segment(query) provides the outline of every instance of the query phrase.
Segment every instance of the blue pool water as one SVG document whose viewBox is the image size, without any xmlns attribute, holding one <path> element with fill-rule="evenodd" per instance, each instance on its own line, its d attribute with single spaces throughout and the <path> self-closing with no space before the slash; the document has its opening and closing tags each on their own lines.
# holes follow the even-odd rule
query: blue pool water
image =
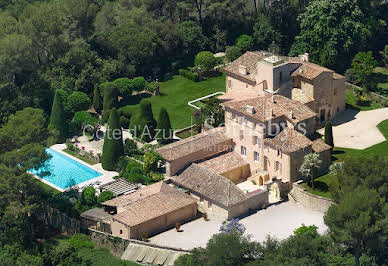
<svg viewBox="0 0 388 266">
<path fill-rule="evenodd" d="M 41 168 L 37 169 L 30 169 L 29 172 L 53 184 L 62 189 L 65 189 L 78 184 L 100 176 L 103 175 L 102 174 L 74 160 L 69 157 L 58 152 L 50 148 L 46 149 L 46 151 L 51 157 Z"/>
</svg>

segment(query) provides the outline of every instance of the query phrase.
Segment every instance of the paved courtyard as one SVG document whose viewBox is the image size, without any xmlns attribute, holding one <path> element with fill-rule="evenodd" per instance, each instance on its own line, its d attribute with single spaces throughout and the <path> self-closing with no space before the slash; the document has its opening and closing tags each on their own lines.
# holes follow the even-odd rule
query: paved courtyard
<svg viewBox="0 0 388 266">
<path fill-rule="evenodd" d="M 355 149 L 364 149 L 366 148 L 382 142 L 386 140 L 376 126 L 381 122 L 388 119 L 388 108 L 382 108 L 380 109 L 365 111 L 359 111 L 351 109 L 348 109 L 338 115 L 333 121 L 333 133 L 335 146 L 339 147 Z M 318 133 L 324 134 L 324 129 L 320 129 Z"/>
<path fill-rule="evenodd" d="M 302 224 L 309 225 L 316 225 L 319 229 L 319 233 L 323 233 L 328 229 L 323 221 L 323 213 L 315 212 L 304 208 L 290 202 L 286 202 L 278 205 L 274 205 L 242 219 L 241 222 L 246 228 L 246 232 L 251 235 L 252 240 L 264 242 L 268 234 L 279 239 L 286 238 L 292 234 L 294 229 L 299 228 Z M 181 226 L 182 232 L 178 232 L 174 229 L 164 232 L 149 239 L 151 243 L 186 249 L 191 249 L 197 247 L 205 247 L 207 242 L 213 234 L 218 233 L 223 220 L 219 218 L 210 218 L 209 222 L 202 219 L 198 219 Z"/>
</svg>

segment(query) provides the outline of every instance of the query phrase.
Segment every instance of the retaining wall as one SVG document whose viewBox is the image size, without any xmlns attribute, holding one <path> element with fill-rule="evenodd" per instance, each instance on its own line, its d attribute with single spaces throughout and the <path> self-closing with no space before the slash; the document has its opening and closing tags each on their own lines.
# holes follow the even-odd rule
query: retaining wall
<svg viewBox="0 0 388 266">
<path fill-rule="evenodd" d="M 63 233 L 70 235 L 80 233 L 80 222 L 78 219 L 72 218 L 56 209 L 48 206 L 46 209 L 46 213 L 43 214 L 43 219 L 45 223 L 45 224 L 49 225 L 54 228 Z"/>
<path fill-rule="evenodd" d="M 288 196 L 290 201 L 294 202 L 297 204 L 314 211 L 318 211 L 324 213 L 325 213 L 332 204 L 334 204 L 334 201 L 323 197 L 312 194 L 308 192 L 299 184 L 301 182 L 297 182 L 293 184 L 293 187 L 291 191 Z"/>
<path fill-rule="evenodd" d="M 176 251 L 189 253 L 190 251 L 188 250 L 170 247 L 159 245 L 152 243 L 137 240 L 133 239 L 124 239 L 117 237 L 113 237 L 112 235 L 102 232 L 90 228 L 88 229 L 91 240 L 95 243 L 96 247 L 101 247 L 108 248 L 112 254 L 118 257 L 121 257 L 128 245 L 132 243 L 139 245 L 163 249 L 171 251 Z"/>
</svg>

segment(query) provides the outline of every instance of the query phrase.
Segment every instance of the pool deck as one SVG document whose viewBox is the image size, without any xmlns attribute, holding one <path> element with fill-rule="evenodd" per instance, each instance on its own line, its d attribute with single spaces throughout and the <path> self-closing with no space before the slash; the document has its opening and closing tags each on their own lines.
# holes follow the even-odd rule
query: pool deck
<svg viewBox="0 0 388 266">
<path fill-rule="evenodd" d="M 96 182 L 100 182 L 98 186 L 114 181 L 113 177 L 119 175 L 117 172 L 113 171 L 107 171 L 102 168 L 101 163 L 93 165 L 88 164 L 85 162 L 63 151 L 63 150 L 67 148 L 65 144 L 57 144 L 50 147 L 50 148 L 76 161 L 81 164 L 86 166 L 102 174 L 101 176 L 94 178 L 78 184 L 75 187 L 79 188 L 79 192 L 80 191 L 84 190 L 82 188 L 92 185 L 93 186 Z M 57 186 L 35 175 L 33 176 L 42 182 L 62 192 L 66 191 L 66 190 L 70 188 L 64 189 L 60 188 Z M 99 192 L 97 189 L 97 193 Z"/>
</svg>

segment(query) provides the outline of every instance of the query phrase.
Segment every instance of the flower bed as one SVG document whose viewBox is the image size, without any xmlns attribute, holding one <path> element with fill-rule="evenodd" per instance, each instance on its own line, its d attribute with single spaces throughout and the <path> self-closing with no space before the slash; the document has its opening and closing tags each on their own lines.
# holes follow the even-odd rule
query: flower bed
<svg viewBox="0 0 388 266">
<path fill-rule="evenodd" d="M 75 154 L 70 154 L 78 158 L 87 162 L 88 163 L 92 162 L 92 164 L 96 164 L 101 162 L 101 155 L 102 154 L 98 153 L 97 154 L 92 150 L 87 151 L 85 147 L 86 146 L 80 146 L 78 142 L 74 143 L 67 142 L 66 145 L 67 146 L 67 150 Z"/>
</svg>

